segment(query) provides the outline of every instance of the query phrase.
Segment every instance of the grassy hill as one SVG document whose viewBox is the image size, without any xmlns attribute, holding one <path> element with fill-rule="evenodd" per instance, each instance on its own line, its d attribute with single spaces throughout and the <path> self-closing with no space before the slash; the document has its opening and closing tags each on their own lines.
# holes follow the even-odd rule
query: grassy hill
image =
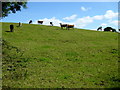
<svg viewBox="0 0 120 90">
<path fill-rule="evenodd" d="M 11 24 L 15 25 L 15 31 L 13 32 L 9 32 L 9 25 L 12 23 L 3 23 L 2 32 L 2 36 L 4 40 L 3 43 L 3 87 L 22 88 L 112 88 L 119 87 L 120 83 L 119 84 L 120 79 L 118 75 L 118 59 L 120 58 L 118 55 L 118 33 L 108 32 L 104 32 L 94 31 L 79 29 L 63 30 L 59 28 L 61 27 L 39 25 L 25 24 L 24 23 L 22 27 L 17 27 L 18 24 L 14 23 Z"/>
</svg>

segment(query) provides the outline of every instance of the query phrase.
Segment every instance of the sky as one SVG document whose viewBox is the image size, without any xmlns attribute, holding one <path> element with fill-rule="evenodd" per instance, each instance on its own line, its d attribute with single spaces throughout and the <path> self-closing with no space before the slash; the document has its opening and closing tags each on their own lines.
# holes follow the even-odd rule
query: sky
<svg viewBox="0 0 120 90">
<path fill-rule="evenodd" d="M 67 24 L 74 24 L 76 28 L 80 28 L 84 29 L 95 30 L 100 26 L 101 26 L 104 28 L 109 26 L 114 28 L 117 29 L 118 29 L 118 2 L 110 2 L 33 2 L 30 0 L 31 2 L 28 2 L 27 5 L 28 8 L 27 9 L 23 9 L 14 14 L 9 14 L 9 16 L 2 19 L 2 22 L 12 22 L 19 23 L 17 22 L 28 23 L 30 19 L 31 20 L 33 21 L 33 24 L 37 24 L 37 21 L 40 20 L 44 21 L 43 24 L 44 25 L 49 25 L 50 22 L 53 22 L 53 25 L 56 26 L 60 26 L 59 22 L 60 23 Z M 56 0 L 51 0 L 54 1 Z M 50 0 L 46 0 L 48 1 Z"/>
</svg>

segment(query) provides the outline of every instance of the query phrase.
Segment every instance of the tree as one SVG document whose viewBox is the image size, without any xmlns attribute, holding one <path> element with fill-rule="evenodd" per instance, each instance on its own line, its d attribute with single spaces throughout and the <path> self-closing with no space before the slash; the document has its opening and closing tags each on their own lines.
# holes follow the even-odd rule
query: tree
<svg viewBox="0 0 120 90">
<path fill-rule="evenodd" d="M 26 4 L 28 3 L 26 2 L 2 2 L 2 17 L 4 17 L 8 16 L 8 14 L 12 13 L 16 13 L 16 11 L 21 11 L 22 6 L 23 8 L 27 8 Z"/>
</svg>

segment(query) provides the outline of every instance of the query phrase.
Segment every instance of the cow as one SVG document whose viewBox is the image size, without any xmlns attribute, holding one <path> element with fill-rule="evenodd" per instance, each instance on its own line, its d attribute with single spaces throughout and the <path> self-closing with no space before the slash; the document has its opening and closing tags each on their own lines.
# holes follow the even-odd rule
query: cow
<svg viewBox="0 0 120 90">
<path fill-rule="evenodd" d="M 22 26 L 22 23 L 20 21 L 18 27 Z"/>
<path fill-rule="evenodd" d="M 112 32 L 117 32 L 116 29 L 112 29 Z"/>
<path fill-rule="evenodd" d="M 42 21 L 38 21 L 38 24 L 42 24 L 44 22 Z"/>
<path fill-rule="evenodd" d="M 102 26 L 98 28 L 97 31 L 101 30 L 102 32 Z"/>
<path fill-rule="evenodd" d="M 50 22 L 50 25 L 53 26 L 53 24 L 54 23 Z"/>
<path fill-rule="evenodd" d="M 67 24 L 64 24 L 60 23 L 61 29 L 63 29 L 63 27 L 66 27 L 67 30 Z"/>
<path fill-rule="evenodd" d="M 66 27 L 69 31 L 69 28 L 73 28 L 74 30 L 74 25 L 69 25 L 69 23 Z"/>
<path fill-rule="evenodd" d="M 111 27 L 107 27 L 103 30 L 105 31 L 109 31 L 116 32 L 116 30 Z"/>
<path fill-rule="evenodd" d="M 30 20 L 29 23 L 30 25 L 32 22 L 32 20 Z"/>
<path fill-rule="evenodd" d="M 14 25 L 11 24 L 10 27 L 10 32 L 13 32 L 14 28 Z"/>
</svg>

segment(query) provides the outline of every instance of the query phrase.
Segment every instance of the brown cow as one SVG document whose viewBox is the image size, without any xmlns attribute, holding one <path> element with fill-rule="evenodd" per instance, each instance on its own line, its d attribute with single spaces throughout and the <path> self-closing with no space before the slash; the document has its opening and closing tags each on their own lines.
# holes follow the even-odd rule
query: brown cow
<svg viewBox="0 0 120 90">
<path fill-rule="evenodd" d="M 42 24 L 44 22 L 42 21 L 38 21 L 38 24 Z"/>
<path fill-rule="evenodd" d="M 67 25 L 66 27 L 69 31 L 69 28 L 73 28 L 74 30 L 74 25 Z"/>
</svg>

